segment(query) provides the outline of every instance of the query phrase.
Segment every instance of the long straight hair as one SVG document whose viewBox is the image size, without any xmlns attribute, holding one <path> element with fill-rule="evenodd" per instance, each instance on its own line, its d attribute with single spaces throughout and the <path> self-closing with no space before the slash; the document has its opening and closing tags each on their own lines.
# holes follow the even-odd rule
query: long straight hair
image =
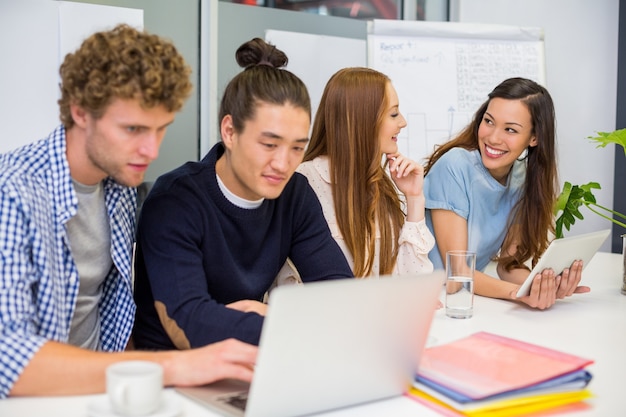
<svg viewBox="0 0 626 417">
<path fill-rule="evenodd" d="M 558 184 L 555 143 L 556 121 L 553 100 L 546 89 L 533 81 L 522 78 L 510 78 L 498 85 L 488 96 L 488 100 L 480 106 L 471 123 L 455 138 L 437 148 L 427 161 L 425 173 L 450 149 L 460 147 L 469 150 L 479 149 L 478 142 L 478 130 L 491 99 L 496 98 L 520 101 L 526 105 L 531 116 L 533 129 L 532 133 L 537 139 L 537 146 L 528 148 L 526 176 L 521 197 L 514 207 L 509 217 L 508 228 L 502 247 L 509 248 L 513 242 L 517 242 L 517 250 L 512 254 L 502 252 L 496 260 L 502 263 L 507 270 L 523 266 L 526 261 L 531 259 L 533 266 L 546 249 L 549 242 L 549 233 L 554 231 L 553 212 Z M 512 231 L 514 225 L 518 226 Z"/>
<path fill-rule="evenodd" d="M 382 166 L 382 156 L 378 135 L 388 101 L 385 91 L 390 78 L 379 72 L 368 68 L 355 67 L 342 69 L 333 75 L 325 87 L 313 126 L 311 141 L 304 158 L 306 162 L 323 155 L 328 156 L 334 206 L 338 225 L 346 245 L 354 260 L 354 276 L 363 277 L 373 274 L 377 229 L 380 234 L 380 274 L 391 274 L 398 256 L 398 242 L 400 230 L 406 220 L 396 188 Z"/>
</svg>

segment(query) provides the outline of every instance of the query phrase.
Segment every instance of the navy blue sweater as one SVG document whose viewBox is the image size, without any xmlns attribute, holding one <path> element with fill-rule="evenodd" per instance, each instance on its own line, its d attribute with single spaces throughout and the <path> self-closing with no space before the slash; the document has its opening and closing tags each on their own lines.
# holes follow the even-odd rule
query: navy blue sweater
<svg viewBox="0 0 626 417">
<path fill-rule="evenodd" d="M 257 313 L 245 313 L 225 307 L 228 303 L 244 299 L 261 300 L 288 256 L 293 261 L 305 282 L 320 280 L 353 277 L 352 272 L 343 254 L 331 235 L 318 200 L 304 176 L 295 173 L 278 199 L 265 200 L 258 209 L 242 209 L 229 202 L 218 187 L 214 165 L 225 150 L 220 142 L 199 162 L 190 162 L 160 177 L 144 202 L 139 219 L 135 268 L 135 298 L 137 309 L 133 340 L 138 348 L 157 349 L 184 348 L 186 343 L 174 344 L 172 340 L 188 340 L 190 347 L 197 347 L 232 337 L 249 343 L 258 344 L 263 320 Z"/>
</svg>

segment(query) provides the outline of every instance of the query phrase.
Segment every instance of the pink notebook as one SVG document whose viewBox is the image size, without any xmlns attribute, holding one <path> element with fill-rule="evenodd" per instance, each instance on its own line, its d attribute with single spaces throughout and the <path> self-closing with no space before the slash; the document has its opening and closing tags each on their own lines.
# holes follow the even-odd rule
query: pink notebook
<svg viewBox="0 0 626 417">
<path fill-rule="evenodd" d="M 420 363 L 418 375 L 444 387 L 472 398 L 482 398 L 513 390 L 524 388 L 556 377 L 580 370 L 594 362 L 591 360 L 513 339 L 485 332 L 480 332 L 455 341 L 426 349 Z"/>
</svg>

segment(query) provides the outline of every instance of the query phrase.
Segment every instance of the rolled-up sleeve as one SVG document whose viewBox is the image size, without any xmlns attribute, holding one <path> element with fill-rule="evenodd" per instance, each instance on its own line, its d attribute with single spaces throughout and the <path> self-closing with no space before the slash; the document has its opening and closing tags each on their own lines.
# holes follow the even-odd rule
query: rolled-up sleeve
<svg viewBox="0 0 626 417">
<path fill-rule="evenodd" d="M 432 166 L 424 182 L 424 193 L 426 200 L 426 209 L 442 209 L 452 211 L 466 220 L 469 216 L 470 206 L 470 199 L 467 192 L 472 188 L 465 182 L 468 177 L 465 173 L 469 165 L 468 154 L 466 150 L 456 148 L 451 150 L 447 153 Z"/>
</svg>

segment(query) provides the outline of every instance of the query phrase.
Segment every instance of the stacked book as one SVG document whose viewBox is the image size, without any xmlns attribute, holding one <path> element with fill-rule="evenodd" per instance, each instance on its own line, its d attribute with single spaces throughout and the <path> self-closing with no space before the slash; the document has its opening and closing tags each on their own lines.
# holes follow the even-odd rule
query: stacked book
<svg viewBox="0 0 626 417">
<path fill-rule="evenodd" d="M 587 387 L 592 375 L 584 368 L 594 361 L 570 354 L 485 332 L 480 332 L 459 340 L 426 349 L 420 364 L 418 374 L 408 396 L 446 416 L 499 417 L 542 414 L 583 409 L 589 406 L 582 401 L 592 396 Z"/>
</svg>

